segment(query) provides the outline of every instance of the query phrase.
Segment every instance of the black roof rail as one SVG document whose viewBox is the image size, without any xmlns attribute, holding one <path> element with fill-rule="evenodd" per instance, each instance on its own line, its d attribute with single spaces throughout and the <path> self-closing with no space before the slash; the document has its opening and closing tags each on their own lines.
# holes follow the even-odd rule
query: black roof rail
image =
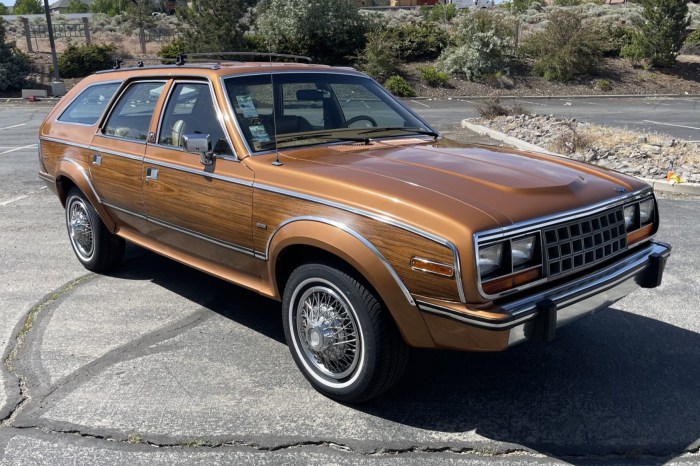
<svg viewBox="0 0 700 466">
<path fill-rule="evenodd" d="M 180 66 L 184 65 L 186 59 L 200 57 L 225 57 L 232 56 L 255 57 L 264 57 L 267 59 L 278 58 L 293 59 L 296 61 L 301 60 L 309 63 L 313 62 L 311 58 L 306 56 L 268 52 L 247 51 L 243 52 L 211 52 L 193 53 L 179 54 L 176 60 L 176 64 Z M 213 60 L 217 62 L 221 60 Z"/>
</svg>

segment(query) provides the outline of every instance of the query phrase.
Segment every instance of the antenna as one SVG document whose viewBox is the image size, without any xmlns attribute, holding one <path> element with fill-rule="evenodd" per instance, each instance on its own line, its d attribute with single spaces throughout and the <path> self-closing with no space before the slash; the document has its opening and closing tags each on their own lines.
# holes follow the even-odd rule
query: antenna
<svg viewBox="0 0 700 466">
<path fill-rule="evenodd" d="M 277 130 L 276 117 L 277 101 L 275 93 L 274 76 L 272 70 L 272 52 L 268 54 L 269 60 L 270 77 L 272 96 L 272 113 L 274 140 L 276 157 L 274 162 L 271 164 L 274 166 L 282 166 L 283 164 L 279 159 L 279 152 L 277 142 Z"/>
</svg>

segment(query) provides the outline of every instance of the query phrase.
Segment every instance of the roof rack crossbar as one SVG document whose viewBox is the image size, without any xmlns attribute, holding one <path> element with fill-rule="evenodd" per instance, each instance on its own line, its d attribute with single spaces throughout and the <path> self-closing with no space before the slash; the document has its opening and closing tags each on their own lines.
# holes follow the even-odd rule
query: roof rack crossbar
<svg viewBox="0 0 700 466">
<path fill-rule="evenodd" d="M 277 53 L 267 52 L 245 51 L 247 52 L 212 52 L 190 53 L 182 54 L 178 55 L 176 62 L 179 65 L 184 65 L 186 58 L 202 57 L 231 56 L 266 57 L 269 58 L 285 58 L 297 60 L 302 60 L 311 63 L 312 59 L 306 56 Z"/>
</svg>

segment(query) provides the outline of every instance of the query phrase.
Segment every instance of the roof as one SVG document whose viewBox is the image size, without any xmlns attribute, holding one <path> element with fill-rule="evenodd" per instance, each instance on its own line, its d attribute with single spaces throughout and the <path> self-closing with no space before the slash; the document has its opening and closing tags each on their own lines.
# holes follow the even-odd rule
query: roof
<svg viewBox="0 0 700 466">
<path fill-rule="evenodd" d="M 59 0 L 49 5 L 49 9 L 52 10 L 60 8 L 67 8 L 70 4 L 71 0 Z M 87 5 L 91 5 L 94 1 L 95 0 L 80 0 L 83 4 Z"/>
</svg>

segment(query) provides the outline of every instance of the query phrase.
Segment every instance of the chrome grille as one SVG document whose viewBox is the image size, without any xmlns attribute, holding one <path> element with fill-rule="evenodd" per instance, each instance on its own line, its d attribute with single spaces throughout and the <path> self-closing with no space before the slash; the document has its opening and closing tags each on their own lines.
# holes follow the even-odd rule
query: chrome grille
<svg viewBox="0 0 700 466">
<path fill-rule="evenodd" d="M 549 277 L 572 272 L 597 263 L 626 250 L 627 246 L 623 209 L 621 206 L 607 211 L 544 229 L 543 233 L 545 245 L 546 271 Z"/>
</svg>

